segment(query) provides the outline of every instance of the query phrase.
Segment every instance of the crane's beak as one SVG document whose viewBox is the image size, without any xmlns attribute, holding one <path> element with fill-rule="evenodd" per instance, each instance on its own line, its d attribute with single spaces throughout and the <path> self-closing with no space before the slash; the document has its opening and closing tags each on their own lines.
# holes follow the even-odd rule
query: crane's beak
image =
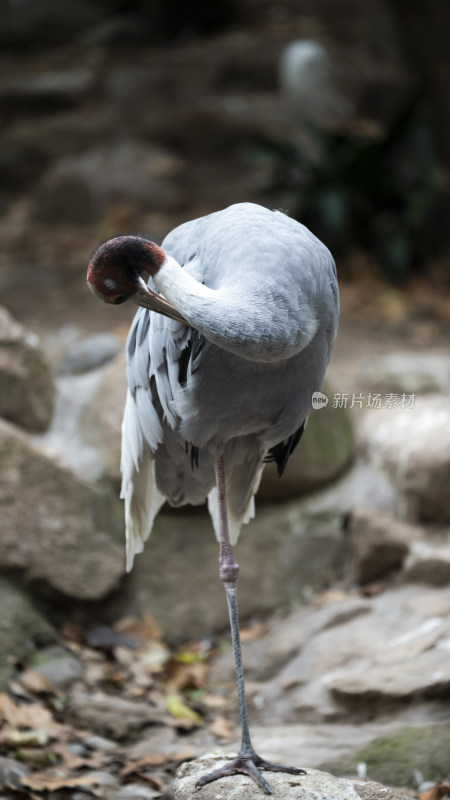
<svg viewBox="0 0 450 800">
<path fill-rule="evenodd" d="M 161 314 L 185 325 L 189 325 L 188 321 L 181 315 L 175 307 L 171 304 L 161 295 L 149 288 L 141 276 L 139 279 L 139 289 L 129 298 L 137 305 L 143 307 Z"/>
</svg>

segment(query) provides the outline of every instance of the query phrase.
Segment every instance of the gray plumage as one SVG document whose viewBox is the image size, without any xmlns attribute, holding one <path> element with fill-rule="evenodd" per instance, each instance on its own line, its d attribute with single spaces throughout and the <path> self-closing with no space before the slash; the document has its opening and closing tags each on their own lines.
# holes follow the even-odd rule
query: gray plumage
<svg viewBox="0 0 450 800">
<path fill-rule="evenodd" d="M 339 306 L 335 264 L 327 248 L 302 225 L 284 214 L 245 202 L 179 226 L 166 237 L 161 248 L 184 268 L 185 286 L 162 274 L 154 277 L 154 287 L 185 316 L 189 326 L 143 308 L 137 311 L 127 342 L 127 378 L 129 387 L 123 423 L 122 452 L 122 495 L 126 504 L 127 568 L 131 568 L 135 553 L 141 552 L 156 514 L 165 500 L 174 505 L 207 503 L 218 536 L 218 517 L 213 458 L 224 454 L 230 534 L 235 542 L 242 524 L 254 514 L 254 498 L 266 457 L 274 447 L 293 438 L 309 416 L 313 391 L 320 391 L 336 335 Z"/>
</svg>

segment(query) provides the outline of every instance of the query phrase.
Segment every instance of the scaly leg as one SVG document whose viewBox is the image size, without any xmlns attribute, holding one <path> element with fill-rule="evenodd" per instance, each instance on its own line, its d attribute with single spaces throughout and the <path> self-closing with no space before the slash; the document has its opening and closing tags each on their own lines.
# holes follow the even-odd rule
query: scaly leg
<svg viewBox="0 0 450 800">
<path fill-rule="evenodd" d="M 235 667 L 241 726 L 241 746 L 238 756 L 228 764 L 200 778 L 195 785 L 199 788 L 220 778 L 237 774 L 243 774 L 249 776 L 263 789 L 266 794 L 272 794 L 272 790 L 259 771 L 264 770 L 275 772 L 282 772 L 295 775 L 306 774 L 303 769 L 292 767 L 286 767 L 266 761 L 255 752 L 250 739 L 247 707 L 240 640 L 239 623 L 237 601 L 237 587 L 239 568 L 234 556 L 229 537 L 226 506 L 224 458 L 221 456 L 214 459 L 220 521 L 220 553 L 219 557 L 220 577 L 226 591 L 229 613 L 235 663 Z"/>
</svg>

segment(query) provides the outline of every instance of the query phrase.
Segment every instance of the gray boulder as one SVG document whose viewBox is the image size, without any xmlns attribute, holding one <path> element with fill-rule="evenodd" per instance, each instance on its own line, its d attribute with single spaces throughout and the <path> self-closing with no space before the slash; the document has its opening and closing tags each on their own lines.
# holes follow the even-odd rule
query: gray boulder
<svg viewBox="0 0 450 800">
<path fill-rule="evenodd" d="M 282 773 L 263 773 L 272 788 L 274 800 L 410 800 L 410 796 L 405 791 L 390 789 L 380 784 L 355 778 L 336 778 L 329 774 L 313 769 L 306 769 L 306 775 L 293 776 Z M 194 800 L 198 795 L 198 791 L 195 787 L 196 782 L 201 776 L 226 764 L 227 759 L 225 755 L 213 753 L 181 765 L 177 773 L 173 788 L 173 800 Z M 201 795 L 204 800 L 215 800 L 219 797 L 231 797 L 235 800 L 261 800 L 262 789 L 247 777 L 236 775 L 207 785 L 201 789 Z"/>
<path fill-rule="evenodd" d="M 0 422 L 0 514 L 2 521 L 2 530 L 0 538 L 0 561 L 4 569 L 20 570 L 26 580 L 41 580 L 53 589 L 68 596 L 88 600 L 101 598 L 116 586 L 124 570 L 122 535 L 123 526 L 121 505 L 113 494 L 92 487 L 75 477 L 72 472 L 38 450 L 22 432 L 5 422 Z"/>
<path fill-rule="evenodd" d="M 251 704 L 252 715 L 265 725 L 303 722 L 368 720 L 395 709 L 398 718 L 415 708 L 416 717 L 420 718 L 420 707 L 429 718 L 441 718 L 442 708 L 450 686 L 450 672 L 447 648 L 449 633 L 450 590 L 408 585 L 389 591 L 365 601 L 348 598 L 338 603 L 331 598 L 331 608 L 299 610 L 293 618 L 272 625 L 264 639 L 269 671 L 272 660 L 272 671 L 264 674 L 260 668 L 255 668 L 257 648 L 263 653 L 262 642 L 244 644 L 244 664 L 248 663 L 248 675 L 260 680 L 267 674 L 274 675 L 254 688 Z M 231 661 L 222 656 L 213 669 L 212 676 L 221 681 L 232 678 Z M 278 653 L 280 658 L 278 671 L 275 675 L 273 665 Z M 286 644 L 279 645 L 284 636 Z M 274 656 L 271 660 L 272 641 Z"/>
<path fill-rule="evenodd" d="M 54 401 L 54 388 L 53 379 L 49 365 L 40 346 L 38 337 L 27 330 L 11 316 L 7 310 L 0 306 L 0 415 L 31 431 L 44 431 L 50 423 Z"/>
<path fill-rule="evenodd" d="M 360 431 L 360 438 L 370 460 L 387 471 L 403 499 L 398 510 L 409 519 L 427 522 L 446 523 L 450 521 L 450 493 L 448 489 L 450 482 L 450 396 L 431 395 L 417 398 L 412 408 L 399 407 L 375 409 L 365 415 Z"/>
</svg>

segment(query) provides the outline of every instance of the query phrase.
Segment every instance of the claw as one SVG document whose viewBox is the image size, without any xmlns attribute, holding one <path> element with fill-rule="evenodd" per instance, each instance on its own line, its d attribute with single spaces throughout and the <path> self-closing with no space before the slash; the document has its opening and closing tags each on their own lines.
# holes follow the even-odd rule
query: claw
<svg viewBox="0 0 450 800">
<path fill-rule="evenodd" d="M 271 787 L 262 776 L 260 770 L 276 772 L 282 772 L 295 775 L 303 775 L 307 773 L 301 768 L 283 766 L 267 761 L 254 753 L 249 756 L 242 756 L 238 755 L 234 760 L 220 768 L 199 778 L 196 784 L 196 788 L 201 788 L 207 784 L 224 777 L 229 777 L 233 775 L 240 774 L 248 776 L 263 789 L 266 794 L 271 795 L 272 791 Z"/>
</svg>

